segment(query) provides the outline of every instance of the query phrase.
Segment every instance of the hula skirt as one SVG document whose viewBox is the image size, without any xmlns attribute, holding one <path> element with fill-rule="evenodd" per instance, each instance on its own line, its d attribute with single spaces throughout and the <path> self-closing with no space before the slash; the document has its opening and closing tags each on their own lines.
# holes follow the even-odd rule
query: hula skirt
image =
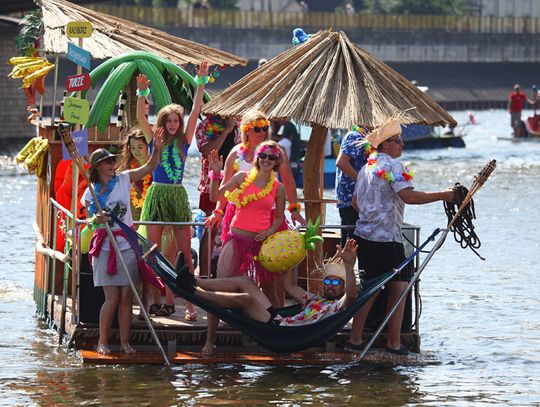
<svg viewBox="0 0 540 407">
<path fill-rule="evenodd" d="M 141 217 L 141 221 L 179 222 L 191 222 L 192 215 L 187 193 L 181 184 L 165 184 L 153 182 L 148 189 L 142 210 Z"/>
</svg>

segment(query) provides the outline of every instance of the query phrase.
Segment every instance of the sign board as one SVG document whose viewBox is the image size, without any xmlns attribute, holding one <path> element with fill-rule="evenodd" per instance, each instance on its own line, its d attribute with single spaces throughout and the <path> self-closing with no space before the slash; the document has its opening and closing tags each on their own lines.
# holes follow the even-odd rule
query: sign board
<svg viewBox="0 0 540 407">
<path fill-rule="evenodd" d="M 89 38 L 92 34 L 92 23 L 88 22 L 80 22 L 74 21 L 76 22 L 69 22 L 66 26 L 65 33 L 68 38 Z"/>
<path fill-rule="evenodd" d="M 90 71 L 90 66 L 91 56 L 89 52 L 85 50 L 70 42 L 68 42 L 68 46 L 67 59 L 75 63 L 75 64 L 80 65 L 86 69 Z"/>
<path fill-rule="evenodd" d="M 85 99 L 81 99 L 70 97 L 65 97 L 64 100 L 64 120 L 69 123 L 79 124 L 83 125 L 87 123 L 89 115 L 89 102 Z"/>
<path fill-rule="evenodd" d="M 81 157 L 88 156 L 88 129 L 84 129 L 76 132 L 71 132 L 72 139 L 78 152 Z M 69 160 L 72 158 L 62 142 L 62 146 L 63 158 L 65 160 Z"/>
<path fill-rule="evenodd" d="M 81 91 L 89 89 L 91 85 L 91 79 L 89 74 L 83 73 L 85 74 L 68 76 L 66 79 L 65 85 L 67 92 Z"/>
</svg>

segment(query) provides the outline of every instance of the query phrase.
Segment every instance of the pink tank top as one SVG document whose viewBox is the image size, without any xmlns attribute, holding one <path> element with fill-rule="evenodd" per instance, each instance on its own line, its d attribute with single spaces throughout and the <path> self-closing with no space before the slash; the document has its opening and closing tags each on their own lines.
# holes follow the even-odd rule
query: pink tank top
<svg viewBox="0 0 540 407">
<path fill-rule="evenodd" d="M 264 197 L 264 198 L 253 201 L 242 207 L 237 208 L 234 216 L 231 222 L 231 226 L 240 229 L 252 232 L 259 232 L 269 229 L 272 223 L 272 210 L 275 205 L 275 201 L 279 182 L 276 178 L 271 193 Z M 252 193 L 256 194 L 261 190 L 251 183 L 241 196 L 241 197 Z"/>
</svg>

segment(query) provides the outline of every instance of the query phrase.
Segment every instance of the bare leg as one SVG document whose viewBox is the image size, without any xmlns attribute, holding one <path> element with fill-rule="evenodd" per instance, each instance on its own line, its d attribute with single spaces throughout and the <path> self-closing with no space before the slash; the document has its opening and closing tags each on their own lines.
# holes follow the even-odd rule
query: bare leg
<svg viewBox="0 0 540 407">
<path fill-rule="evenodd" d="M 104 286 L 103 289 L 105 297 L 105 301 L 102 306 L 100 311 L 99 322 L 99 334 L 98 347 L 101 345 L 105 347 L 108 351 L 108 336 L 110 328 L 112 324 L 113 319 L 120 300 L 120 291 L 119 287 L 113 286 Z"/>
<path fill-rule="evenodd" d="M 405 300 L 400 303 L 400 304 L 393 315 L 389 320 L 388 325 L 388 337 L 387 346 L 393 349 L 400 349 L 401 344 L 400 340 L 401 328 L 405 306 Z M 387 311 L 388 313 L 407 286 L 407 282 L 399 281 L 393 281 L 388 284 L 389 288 L 389 291 L 387 303 Z"/>
<path fill-rule="evenodd" d="M 119 288 L 120 296 L 119 309 L 118 313 L 119 317 L 120 339 L 122 350 L 127 353 L 134 353 L 129 343 L 132 319 L 132 292 L 130 286 L 123 286 Z"/>
<path fill-rule="evenodd" d="M 202 290 L 223 293 L 245 293 L 257 301 L 257 303 L 263 306 L 265 310 L 269 308 L 272 305 L 269 300 L 248 276 L 240 276 L 238 277 L 233 277 L 221 279 L 198 279 L 197 281 L 198 287 L 204 289 Z M 195 294 L 199 294 L 197 290 Z"/>
<path fill-rule="evenodd" d="M 261 290 L 270 301 L 273 307 L 278 308 L 280 307 L 279 300 L 277 296 L 277 289 L 275 280 L 271 281 L 263 284 L 261 284 Z"/>
<path fill-rule="evenodd" d="M 215 231 L 211 231 L 205 228 L 202 236 L 200 240 L 199 251 L 199 275 L 204 276 L 210 277 L 211 269 L 210 271 L 211 261 L 212 257 L 211 257 L 214 247 L 215 235 Z M 210 249 L 208 248 L 210 244 Z"/>
<path fill-rule="evenodd" d="M 222 248 L 218 261 L 217 268 L 217 273 L 219 278 L 235 276 L 234 264 L 235 264 L 233 253 L 233 243 L 230 239 Z"/>
<path fill-rule="evenodd" d="M 194 271 L 193 261 L 191 253 L 191 231 L 190 227 L 173 227 L 174 238 L 178 250 L 184 253 L 184 257 L 185 263 L 189 268 L 190 272 L 193 273 Z M 186 319 L 192 320 L 196 320 L 196 312 L 193 304 L 186 302 Z M 174 304 L 174 298 L 172 291 L 168 290 L 166 299 L 166 303 L 170 304 Z M 174 258 L 171 264 L 175 264 L 176 258 L 176 252 Z M 172 300 L 172 302 L 168 301 Z"/>
<path fill-rule="evenodd" d="M 381 291 L 379 290 L 365 303 L 355 315 L 353 319 L 349 341 L 353 344 L 358 345 L 362 343 L 363 337 L 363 331 L 366 320 L 369 313 L 371 309 L 373 304 Z"/>
<path fill-rule="evenodd" d="M 266 322 L 270 319 L 271 315 L 265 306 L 260 303 L 248 293 L 222 292 L 213 292 L 204 290 L 198 287 L 195 292 L 195 295 L 217 306 L 225 308 L 240 308 L 253 319 L 262 322 Z"/>
</svg>

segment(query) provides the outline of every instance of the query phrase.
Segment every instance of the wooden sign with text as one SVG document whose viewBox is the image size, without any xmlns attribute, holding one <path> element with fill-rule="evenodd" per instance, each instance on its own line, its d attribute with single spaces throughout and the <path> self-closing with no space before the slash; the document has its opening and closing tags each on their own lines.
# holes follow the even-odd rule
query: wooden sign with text
<svg viewBox="0 0 540 407">
<path fill-rule="evenodd" d="M 80 22 L 74 21 L 76 22 L 69 22 L 66 26 L 65 32 L 68 38 L 89 38 L 92 34 L 93 28 L 92 23 L 88 22 Z"/>
<path fill-rule="evenodd" d="M 88 90 L 91 85 L 91 79 L 89 74 L 85 73 L 84 74 L 68 76 L 66 79 L 65 86 L 67 91 L 70 92 Z"/>
<path fill-rule="evenodd" d="M 66 97 L 64 100 L 64 120 L 69 123 L 85 125 L 87 123 L 89 115 L 89 104 L 86 99 L 82 99 L 70 97 Z"/>
</svg>

